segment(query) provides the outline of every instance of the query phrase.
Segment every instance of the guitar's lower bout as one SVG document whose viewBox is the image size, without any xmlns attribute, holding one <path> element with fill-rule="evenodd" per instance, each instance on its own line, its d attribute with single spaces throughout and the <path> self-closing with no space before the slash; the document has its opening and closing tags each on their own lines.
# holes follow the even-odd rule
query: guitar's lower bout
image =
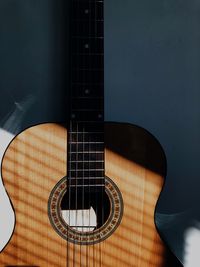
<svg viewBox="0 0 200 267">
<path fill-rule="evenodd" d="M 53 227 L 60 224 L 52 221 L 56 206 L 56 199 L 53 207 L 51 200 L 52 195 L 62 182 L 58 183 L 66 174 L 66 158 L 67 150 L 66 129 L 59 124 L 44 124 L 32 127 L 18 135 L 10 145 L 5 155 L 2 166 L 2 171 L 4 183 L 14 207 L 16 215 L 16 224 L 14 233 L 11 240 L 0 255 L 0 267 L 11 266 L 70 267 L 74 266 L 109 267 L 128 267 L 132 266 L 143 267 L 164 267 L 164 247 L 156 230 L 154 222 L 154 210 L 163 184 L 165 169 L 165 160 L 162 150 L 157 142 L 151 135 L 140 128 L 126 124 L 108 123 L 105 126 L 105 141 L 106 145 L 105 158 L 105 165 L 107 180 L 107 194 L 110 200 L 114 199 L 112 192 L 117 193 L 116 201 L 111 204 L 111 213 L 102 228 L 106 225 L 112 228 L 107 228 L 104 237 L 101 230 L 102 241 L 97 243 L 99 237 L 91 233 L 91 240 L 82 240 L 86 237 L 79 234 L 80 241 L 76 236 L 72 236 L 70 242 L 65 241 L 70 237 L 65 235 L 61 237 L 63 233 L 57 233 L 60 228 Z M 111 223 L 112 218 L 116 219 L 115 224 Z M 113 186 L 113 190 L 108 188 Z M 88 241 L 90 245 L 85 245 Z"/>
</svg>

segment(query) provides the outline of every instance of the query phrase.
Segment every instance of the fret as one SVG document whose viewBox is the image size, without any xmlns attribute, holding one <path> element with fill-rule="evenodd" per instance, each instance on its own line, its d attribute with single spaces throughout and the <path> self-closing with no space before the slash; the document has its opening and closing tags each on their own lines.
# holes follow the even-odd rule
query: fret
<svg viewBox="0 0 200 267">
<path fill-rule="evenodd" d="M 88 170 L 82 169 L 84 170 L 77 169 L 71 170 L 71 169 L 67 172 L 69 172 L 69 179 L 74 179 L 79 180 L 86 179 L 84 180 L 92 178 L 95 180 L 99 179 L 99 177 L 104 178 L 104 169 L 86 169 Z"/>
<path fill-rule="evenodd" d="M 84 135 L 89 134 L 89 135 L 93 134 L 97 135 L 95 134 L 102 134 L 105 132 L 70 132 L 70 134 L 74 134 L 78 135 L 79 134 L 83 135 L 84 133 Z"/>
<path fill-rule="evenodd" d="M 103 169 L 96 169 L 98 168 L 92 169 L 80 169 L 76 168 L 72 169 L 72 168 L 68 171 L 70 172 L 74 171 L 73 172 L 79 171 L 83 172 L 88 171 L 86 172 L 93 171 L 91 172 L 97 171 L 101 171 L 101 172 L 105 170 Z"/>
<path fill-rule="evenodd" d="M 92 136 L 83 134 L 84 133 L 79 133 L 81 134 L 73 134 L 73 136 L 71 136 L 71 140 L 77 141 L 75 140 L 79 141 L 81 140 L 82 142 L 83 138 L 85 142 L 90 141 L 104 140 L 104 135 L 97 134 Z"/>
<path fill-rule="evenodd" d="M 85 122 L 75 122 L 71 121 L 69 128 L 69 133 L 75 134 L 77 133 L 81 133 L 86 135 L 84 136 L 91 135 L 91 137 L 93 137 L 97 134 L 101 134 L 101 136 L 103 135 L 104 131 L 104 125 L 103 121 L 97 122 L 99 121 L 94 122 L 96 123 L 88 121 L 87 123 Z M 93 142 L 97 141 L 98 141 L 98 140 L 93 140 L 95 141 Z M 100 142 L 101 141 L 103 140 L 99 140 Z M 98 136 L 99 138 L 99 135 Z"/>
<path fill-rule="evenodd" d="M 89 135 L 91 135 L 91 137 L 94 137 L 94 135 L 99 133 L 103 134 L 104 129 L 104 125 L 103 121 L 100 122 L 96 121 L 95 123 L 93 122 L 88 121 L 87 123 L 85 122 L 74 122 L 72 121 L 69 128 L 69 132 L 71 133 L 75 133 L 79 132 L 83 134 L 84 133 L 86 137 L 87 133 Z M 94 141 L 98 141 L 98 140 L 94 140 Z M 99 141 L 103 141 L 101 140 L 99 140 Z"/>
<path fill-rule="evenodd" d="M 83 36 L 84 35 L 80 36 L 76 35 L 77 36 L 74 35 L 70 38 L 73 40 L 74 38 L 75 40 L 78 39 L 82 40 L 80 39 L 86 38 L 90 40 L 94 39 L 99 40 L 100 39 L 104 39 L 104 36 L 87 36 L 89 35 Z"/>
<path fill-rule="evenodd" d="M 92 155 L 90 154 L 94 155 L 98 154 L 102 154 L 105 152 L 99 151 L 70 151 L 69 154 L 84 154 L 82 155 L 87 154 L 89 154 Z"/>
<path fill-rule="evenodd" d="M 87 120 L 81 120 L 76 122 L 78 123 L 82 122 L 85 123 L 89 123 L 87 122 L 96 123 L 96 120 L 90 120 L 90 122 L 87 118 Z M 84 131 L 81 133 L 84 134 Z M 86 132 L 85 131 L 85 133 L 86 133 Z"/>
<path fill-rule="evenodd" d="M 81 170 L 85 171 L 84 170 L 88 171 L 91 170 L 91 171 L 98 170 L 102 170 L 103 172 L 104 168 L 104 162 L 98 161 L 100 162 L 93 161 L 95 162 L 79 162 L 81 161 L 77 162 L 69 161 L 70 165 L 69 163 L 69 170 Z"/>
<path fill-rule="evenodd" d="M 105 178 L 103 174 L 102 176 L 93 178 L 91 175 L 91 177 L 77 178 L 73 177 L 73 178 L 69 176 L 68 179 L 68 183 L 71 185 L 94 185 L 99 184 L 103 185 L 105 180 Z"/>
<path fill-rule="evenodd" d="M 92 184 L 84 185 L 86 184 L 80 185 L 76 185 L 78 184 L 72 185 L 70 183 L 70 189 L 72 187 L 76 187 L 74 188 L 79 187 L 95 187 L 93 188 L 98 187 L 103 187 L 106 185 L 102 184 Z"/>
<path fill-rule="evenodd" d="M 80 111 L 82 112 L 87 111 L 85 112 L 89 111 L 87 112 L 96 111 L 98 110 L 101 111 L 101 109 L 97 108 L 92 109 L 86 108 L 75 108 L 71 110 L 73 111 L 71 112 L 75 111 L 73 112 Z M 73 116 L 72 115 L 72 117 L 73 117 Z"/>
<path fill-rule="evenodd" d="M 68 151 L 69 155 L 69 161 L 95 161 L 99 160 L 103 161 L 104 159 L 104 153 L 69 153 Z"/>
<path fill-rule="evenodd" d="M 70 152 L 68 153 L 72 154 L 75 153 L 73 154 L 86 153 L 84 154 L 89 153 L 104 153 L 104 147 L 101 148 L 100 146 L 98 151 L 95 146 L 95 144 L 92 148 L 92 145 L 88 145 L 84 147 L 88 149 L 89 150 L 84 149 L 82 146 L 82 149 L 79 145 L 79 148 L 77 145 L 77 148 L 75 144 L 74 147 L 71 145 L 70 146 Z"/>
<path fill-rule="evenodd" d="M 72 69 L 72 71 L 76 72 L 80 72 L 78 71 L 83 72 L 89 72 L 87 71 L 91 72 L 89 71 L 93 72 L 91 71 L 100 72 L 101 72 L 105 69 L 101 68 L 88 68 L 84 67 L 86 68 L 79 68 L 81 67 Z"/>
<path fill-rule="evenodd" d="M 104 144 L 91 144 L 90 143 L 82 145 L 78 144 L 70 144 L 70 148 L 71 152 L 69 153 L 99 153 L 103 151 L 104 151 Z"/>
<path fill-rule="evenodd" d="M 105 170 L 103 169 L 96 169 L 98 168 L 92 169 L 80 169 L 76 168 L 72 169 L 72 167 L 69 171 L 69 172 L 74 171 L 74 172 L 79 171 L 83 171 L 81 172 L 88 171 L 86 172 L 93 171 L 93 172 L 96 171 L 101 171 L 101 172 Z M 82 178 L 78 178 L 76 179 L 80 179 Z"/>
<path fill-rule="evenodd" d="M 73 2 L 76 3 L 76 2 L 78 3 L 82 2 L 80 3 L 86 3 L 93 2 L 94 3 L 99 2 L 103 3 L 105 1 L 101 0 L 72 0 L 72 4 Z"/>
<path fill-rule="evenodd" d="M 100 178 L 104 177 L 104 172 L 102 171 L 96 171 L 98 170 L 92 171 L 82 171 L 78 170 L 74 171 L 69 170 L 69 178 L 82 178 L 87 179 L 95 177 L 102 177 Z"/>
<path fill-rule="evenodd" d="M 76 52 L 78 53 L 74 53 L 71 55 L 83 56 L 84 56 L 84 55 L 88 57 L 89 56 L 102 56 L 103 58 L 104 54 L 105 53 L 80 53 Z"/>
<path fill-rule="evenodd" d="M 78 143 L 76 144 L 72 143 L 74 144 L 69 143 L 70 147 L 70 150 L 74 152 L 79 152 L 79 153 L 83 152 L 92 151 L 96 152 L 97 151 L 104 151 L 104 142 L 103 144 L 101 143 L 93 143 L 87 142 L 89 143 L 80 143 L 82 144 Z"/>
<path fill-rule="evenodd" d="M 81 18 L 83 19 L 77 18 L 72 20 L 72 22 L 77 23 L 78 22 L 79 23 L 84 22 L 88 22 L 88 17 L 84 18 Z M 90 22 L 94 22 L 92 23 L 99 22 L 104 22 L 104 19 L 100 19 L 94 18 L 95 19 L 90 19 Z"/>
<path fill-rule="evenodd" d="M 99 132 L 95 134 L 90 133 L 86 133 L 81 132 L 77 133 L 69 133 L 70 137 L 70 141 L 75 141 L 73 142 L 82 141 L 84 140 L 86 142 L 104 141 L 104 134 L 99 133 Z"/>
<path fill-rule="evenodd" d="M 104 142 L 91 142 L 87 141 L 89 142 L 69 142 L 69 144 L 104 144 Z"/>
<path fill-rule="evenodd" d="M 88 134 L 90 135 L 93 134 L 102 134 L 105 132 L 87 132 L 79 131 L 81 132 L 76 131 L 78 132 L 74 131 L 76 132 L 69 132 L 72 134 L 77 134 L 75 135 L 79 134 L 83 134 L 81 135 L 86 134 L 84 135 Z"/>
<path fill-rule="evenodd" d="M 69 184 L 70 189 L 71 191 L 74 187 L 75 190 L 78 188 L 82 190 L 82 192 L 86 193 L 85 190 L 86 187 L 88 189 L 93 188 L 93 191 L 97 192 L 98 190 L 98 188 L 103 188 L 105 187 L 105 183 L 103 184 L 71 184 L 73 185 Z M 79 195 L 81 193 L 80 191 Z M 84 187 L 84 192 L 83 190 Z"/>
<path fill-rule="evenodd" d="M 72 84 L 71 82 L 72 86 L 101 86 L 102 89 L 104 84 L 103 82 L 96 83 L 92 83 L 80 82 L 72 82 Z"/>
<path fill-rule="evenodd" d="M 99 96 L 95 97 L 93 97 L 87 96 L 89 97 L 85 96 L 81 97 L 77 96 L 72 97 L 73 100 L 78 99 L 76 100 L 80 99 L 82 100 L 85 99 L 89 100 L 88 99 L 93 100 L 102 99 L 100 100 L 105 99 L 101 96 L 97 97 Z"/>
<path fill-rule="evenodd" d="M 93 160 L 95 161 L 90 160 L 89 162 L 82 161 L 80 160 L 76 160 L 74 161 L 69 161 L 73 164 L 74 163 L 81 163 L 82 165 L 82 163 L 86 164 L 99 163 L 104 163 L 104 160 Z"/>
</svg>

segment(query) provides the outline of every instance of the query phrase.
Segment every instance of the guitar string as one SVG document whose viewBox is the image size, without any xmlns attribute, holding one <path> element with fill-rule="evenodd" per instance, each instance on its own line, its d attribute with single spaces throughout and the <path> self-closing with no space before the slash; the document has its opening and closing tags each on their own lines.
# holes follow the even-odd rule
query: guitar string
<svg viewBox="0 0 200 267">
<path fill-rule="evenodd" d="M 95 203 L 94 196 L 95 193 L 95 200 L 96 198 L 96 185 L 95 187 L 96 181 L 96 171 L 93 178 L 93 180 L 92 187 L 88 188 L 91 190 L 91 188 L 93 189 L 92 192 L 93 196 L 92 197 L 95 207 L 95 215 L 94 219 L 96 219 L 96 224 L 97 222 L 97 203 Z M 92 6 L 90 1 L 90 10 L 91 8 L 90 17 L 90 34 L 92 37 L 91 23 L 92 25 L 92 15 L 94 18 L 94 24 L 96 24 L 96 3 L 95 1 L 91 3 L 93 4 Z M 97 164 L 96 142 L 96 136 L 92 138 L 92 134 L 90 137 L 90 142 L 93 143 L 94 147 L 92 149 L 90 144 L 90 150 L 91 148 L 93 153 L 94 151 L 94 170 L 98 169 L 97 168 L 96 162 Z M 93 261 L 93 266 L 95 266 L 95 238 L 93 235 L 92 257 Z M 92 89 L 96 95 L 97 92 L 96 87 L 96 82 L 95 80 L 95 85 L 93 85 Z M 96 41 L 95 43 L 96 37 L 96 31 L 94 31 L 94 50 L 96 46 Z M 97 129 L 95 129 L 95 127 L 97 124 L 97 118 L 93 125 L 96 133 L 97 133 Z M 91 44 L 89 48 L 90 49 L 90 53 L 92 56 L 92 46 Z M 91 70 L 92 68 L 92 60 L 91 58 L 90 65 Z M 97 61 L 97 57 L 96 59 L 94 55 L 94 60 L 96 64 Z M 94 230 L 91 231 L 95 231 L 97 227 L 97 224 L 94 229 Z M 91 192 L 90 190 L 89 196 L 91 196 Z M 91 222 L 91 218 L 90 219 L 90 224 Z M 92 230 L 92 225 L 91 228 Z M 91 217 L 91 213 L 90 216 Z M 91 203 L 91 200 L 90 201 Z"/>
<path fill-rule="evenodd" d="M 68 175 L 69 175 L 68 180 L 68 187 L 67 187 L 69 191 L 68 196 L 68 200 L 67 209 L 69 206 L 68 215 L 69 216 L 68 221 L 69 223 L 68 228 L 69 230 L 71 219 L 71 211 L 70 213 L 71 207 L 71 171 L 72 153 L 71 154 L 72 148 L 72 144 L 71 146 L 72 140 L 72 131 L 73 133 L 71 118 L 70 119 L 70 127 L 69 132 L 70 130 L 69 137 L 69 153 L 70 159 Z M 68 264 L 69 267 L 70 263 L 70 245 L 68 240 L 67 243 L 67 252 L 68 260 L 67 258 Z M 71 110 L 70 113 L 71 115 Z"/>
<path fill-rule="evenodd" d="M 82 226 L 83 226 L 82 230 L 82 234 L 83 234 L 84 224 L 84 213 L 83 209 L 84 211 L 85 199 L 84 201 L 85 194 L 84 190 L 85 180 L 84 182 L 85 176 L 85 136 L 84 132 L 85 134 L 85 128 L 83 124 L 83 183 L 82 181 L 83 185 L 82 190 L 83 190 L 82 195 Z M 80 254 L 81 256 L 82 249 L 80 246 Z M 80 261 L 80 265 L 81 267 L 81 263 Z M 81 259 L 80 260 L 81 262 Z"/>
<path fill-rule="evenodd" d="M 96 208 L 98 212 L 98 208 L 101 208 L 97 206 L 100 204 L 101 206 L 102 211 L 100 215 L 101 215 L 101 220 L 99 220 L 99 224 L 101 224 L 101 225 L 96 224 L 99 228 L 99 238 L 100 236 L 100 226 L 102 225 L 103 221 L 102 223 L 103 207 L 103 187 L 101 187 L 101 198 L 99 198 L 98 199 L 97 194 L 100 194 L 98 193 L 100 192 L 96 193 L 96 202 L 99 202 L 100 200 L 100 203 L 96 203 Z M 98 22 L 97 13 L 98 12 L 97 7 L 97 1 L 95 0 L 95 38 L 96 36 L 95 40 L 97 40 L 98 34 L 98 24 L 97 26 Z M 101 242 L 98 242 L 99 252 L 99 261 L 101 267 Z M 103 126 L 101 119 L 101 116 L 100 119 L 100 124 L 102 128 Z M 97 151 L 97 142 L 95 145 Z M 103 111 L 100 111 L 100 115 L 102 115 L 101 112 Z M 95 41 L 95 47 L 97 43 Z M 102 90 L 101 88 L 102 92 L 100 93 L 103 93 L 103 88 Z M 101 141 L 97 139 L 95 139 L 98 141 Z M 96 170 L 97 168 L 97 163 L 96 165 Z M 96 171 L 96 175 L 97 177 L 97 173 Z M 100 177 L 104 177 L 102 176 L 104 175 L 100 176 Z M 97 50 L 97 47 L 96 48 Z M 97 159 L 97 156 L 96 157 Z M 96 188 L 97 190 L 97 187 Z"/>
<path fill-rule="evenodd" d="M 95 36 L 94 40 L 96 40 L 96 3 L 94 0 L 94 38 Z M 94 187 L 95 197 L 95 208 L 96 216 L 99 216 L 97 214 L 97 198 L 96 185 Z M 95 137 L 95 159 L 97 158 L 96 149 L 96 140 L 97 140 Z M 95 254 L 95 242 L 93 242 L 93 250 Z M 97 57 L 95 60 L 95 64 L 97 61 Z M 96 168 L 96 161 L 95 163 L 95 170 Z M 96 184 L 96 180 L 95 179 L 95 184 Z M 95 46 L 96 48 L 96 44 L 95 42 Z M 95 256 L 94 259 L 96 258 Z M 99 217 L 95 217 L 97 218 Z M 95 173 L 96 175 L 96 172 Z M 97 228 L 96 229 L 97 231 Z"/>
<path fill-rule="evenodd" d="M 105 188 L 105 135 L 104 118 L 104 102 L 103 102 L 103 116 L 102 114 L 103 120 L 102 126 L 103 130 L 103 160 L 102 177 L 104 178 L 103 183 L 104 186 L 100 189 L 102 189 L 101 199 L 102 203 L 101 202 L 102 208 L 102 214 L 101 212 L 102 220 L 102 226 L 104 223 L 104 207 L 103 209 L 105 202 L 104 204 Z M 102 2 L 102 18 L 100 17 L 102 20 L 103 34 L 102 33 L 103 37 L 103 67 L 103 94 L 102 92 L 103 97 L 103 101 L 104 101 L 104 4 L 104 0 Z M 103 262 L 102 251 L 102 244 L 101 247 L 101 266 L 103 265 L 102 260 Z"/>
<path fill-rule="evenodd" d="M 81 78 L 80 71 L 80 45 L 79 38 L 77 38 L 76 41 L 76 63 L 77 78 L 76 82 L 79 81 L 80 76 Z M 76 27 L 78 35 L 81 35 L 79 34 L 80 30 L 80 27 L 79 16 L 81 16 L 81 8 L 79 4 L 79 1 L 77 1 L 77 7 L 76 5 L 77 10 L 77 14 L 78 14 L 75 19 Z M 79 140 L 82 140 L 82 128 L 79 129 L 79 121 L 78 123 L 79 118 L 76 119 L 77 131 L 77 137 L 76 144 L 77 148 L 76 151 L 78 154 L 79 146 Z M 76 158 L 76 178 L 79 182 L 80 181 L 79 178 L 80 176 L 78 174 L 78 158 Z M 80 267 L 82 265 L 81 248 L 81 241 L 80 239 L 79 252 Z M 82 196 L 81 195 L 82 192 L 79 191 L 80 196 L 79 196 L 77 192 L 77 196 L 76 201 L 84 201 L 81 199 L 78 200 L 78 197 Z M 76 222 L 76 232 L 77 230 L 79 235 L 79 226 L 81 226 L 81 223 L 80 223 L 77 228 L 77 219 Z M 79 104 L 79 98 L 78 100 L 79 95 L 77 93 L 75 102 L 76 100 Z M 84 151 L 82 155 L 83 156 L 83 160 L 82 158 L 80 159 L 84 161 Z M 76 215 L 77 213 L 77 202 L 76 204 Z M 78 221 L 80 220 L 79 215 L 78 213 Z M 76 186 L 76 191 L 78 190 L 78 186 Z M 81 132 L 81 134 L 78 133 Z M 83 191 L 83 186 L 82 189 Z M 78 248 L 78 243 L 77 246 Z M 78 254 L 77 257 L 78 259 Z M 82 80 L 81 82 L 83 82 Z M 78 184 L 79 186 L 79 183 Z M 83 206 L 83 203 L 82 204 Z"/>
<path fill-rule="evenodd" d="M 67 159 L 68 164 L 67 168 L 69 168 L 67 171 L 68 176 L 66 180 L 67 185 L 67 189 L 66 193 L 68 196 L 68 203 L 66 203 L 67 208 L 69 208 L 68 213 L 66 211 L 66 213 L 68 217 L 68 221 L 69 225 L 67 227 L 67 240 L 69 235 L 69 231 L 71 216 L 70 212 L 71 206 L 71 175 L 72 153 L 71 155 L 72 147 L 71 145 L 72 141 L 72 131 L 73 133 L 71 117 L 69 119 L 69 133 L 67 130 L 67 141 L 69 145 L 67 145 L 67 151 L 69 158 L 69 162 Z M 69 35 L 70 37 L 70 51 L 72 48 L 72 13 L 71 11 L 69 17 L 70 31 Z M 70 245 L 68 239 L 67 241 L 67 267 L 69 267 L 70 263 Z M 71 78 L 70 83 L 70 99 L 72 95 L 72 78 Z M 72 10 L 73 6 L 73 0 L 71 0 L 69 6 L 70 10 Z M 70 116 L 71 116 L 72 110 L 72 104 L 71 102 L 69 103 L 70 107 Z M 72 54 L 70 57 L 70 66 L 72 67 Z M 71 67 L 69 71 L 71 77 L 72 77 L 72 69 Z M 69 192 L 69 193 L 67 192 L 68 190 Z M 69 141 L 68 139 L 69 137 Z"/>
<path fill-rule="evenodd" d="M 83 163 L 83 168 L 82 175 L 83 173 L 82 182 L 82 234 L 83 236 L 84 228 L 84 214 L 85 198 L 85 191 L 84 187 L 85 183 L 85 136 L 84 134 L 85 130 L 85 126 L 83 122 L 82 125 L 82 129 L 81 127 L 82 133 L 83 149 L 83 159 L 82 165 Z M 80 241 L 80 266 L 82 266 L 82 244 Z M 82 78 L 83 76 L 82 84 L 86 83 L 85 82 L 85 74 L 83 70 L 83 73 Z M 83 45 L 80 41 L 79 48 L 80 50 L 81 45 Z M 85 63 L 85 62 L 84 58 L 83 61 L 83 67 Z M 81 12 L 85 11 L 83 10 L 79 11 Z M 83 16 L 82 13 L 81 16 Z M 83 85 L 82 88 L 83 90 Z M 80 60 L 79 62 L 81 62 Z"/>
<path fill-rule="evenodd" d="M 78 230 L 77 224 L 78 214 L 78 147 L 79 133 L 78 135 L 79 130 L 79 126 L 77 121 L 75 118 L 76 129 L 77 133 L 76 134 L 77 138 L 76 147 L 76 190 L 75 199 L 76 207 L 75 205 L 76 210 L 75 223 L 75 228 L 77 232 Z M 74 267 L 76 263 L 76 245 L 74 242 L 74 264 L 75 262 Z M 77 72 L 79 73 L 79 71 Z M 79 76 L 79 74 L 77 75 Z"/>
<path fill-rule="evenodd" d="M 90 70 L 91 66 L 91 62 L 90 58 L 91 50 L 91 40 L 89 38 L 91 34 L 91 29 L 92 17 L 92 9 L 91 2 L 89 2 L 89 11 L 88 9 L 89 14 L 88 23 L 89 21 L 89 26 L 88 43 L 89 55 L 88 58 L 88 67 Z M 91 210 L 90 208 L 91 202 L 90 179 L 90 154 L 91 136 L 91 132 L 88 137 L 89 144 L 88 147 L 89 153 L 88 157 L 88 161 L 89 169 L 88 167 L 89 173 L 89 186 L 88 190 L 89 198 L 89 230 L 90 232 L 91 222 Z M 90 256 L 90 248 L 88 244 L 87 246 L 87 266 L 89 266 Z M 93 85 L 92 87 L 92 92 L 93 90 Z M 89 235 L 88 238 L 89 240 Z M 91 97 L 91 94 L 90 95 Z"/>
<path fill-rule="evenodd" d="M 77 215 L 78 195 L 78 188 L 77 184 L 78 180 L 78 150 L 79 134 L 78 117 L 77 119 L 75 114 L 75 121 L 77 134 L 76 132 L 76 173 L 75 177 L 76 181 L 76 195 L 75 200 L 76 206 L 75 204 L 76 212 L 75 223 L 75 227 L 76 231 L 78 231 L 77 226 L 77 219 L 78 213 Z M 76 11 L 78 15 L 78 16 L 75 17 L 74 23 L 75 23 L 76 30 L 75 32 L 79 33 L 80 29 L 79 24 L 78 17 L 80 15 L 80 8 L 79 1 L 77 1 Z M 76 65 L 76 78 L 78 82 L 80 78 L 79 66 L 78 62 L 79 64 L 79 54 L 78 57 L 76 59 L 77 60 Z M 79 39 L 76 40 L 75 52 L 78 54 L 79 50 L 78 48 L 79 46 Z M 74 242 L 74 265 L 75 267 L 76 257 L 76 245 Z M 81 256 L 81 249 L 80 251 L 80 258 Z M 77 59 L 78 58 L 78 61 Z M 77 99 L 76 100 L 77 102 Z"/>
<path fill-rule="evenodd" d="M 98 232 L 98 220 L 99 216 L 98 214 L 99 212 L 98 207 L 99 209 L 99 200 L 98 196 L 99 194 L 98 190 L 99 190 L 97 183 L 97 179 L 96 177 L 99 177 L 99 175 L 97 175 L 97 170 L 95 173 L 95 197 L 96 215 L 97 222 L 96 220 L 97 225 L 96 229 Z M 98 34 L 97 29 L 97 4 L 96 0 L 94 2 L 94 22 L 95 30 L 95 52 L 96 54 L 97 44 L 97 38 Z M 97 144 L 99 140 L 100 142 L 100 136 L 98 133 L 98 138 L 96 138 L 95 143 L 95 154 L 96 161 L 98 156 L 97 153 Z M 94 244 L 94 249 L 95 247 L 97 248 L 93 250 L 96 251 L 96 255 L 98 256 L 98 245 L 99 244 L 95 245 L 95 241 Z M 100 119 L 100 114 L 99 112 L 97 116 L 97 120 Z M 99 169 L 97 167 L 97 160 L 95 164 L 95 169 Z M 99 128 L 99 123 L 101 126 L 101 122 L 97 121 L 98 126 Z M 96 59 L 97 67 L 99 62 L 97 61 L 100 59 Z M 98 263 L 98 259 L 97 257 L 97 261 Z"/>
</svg>

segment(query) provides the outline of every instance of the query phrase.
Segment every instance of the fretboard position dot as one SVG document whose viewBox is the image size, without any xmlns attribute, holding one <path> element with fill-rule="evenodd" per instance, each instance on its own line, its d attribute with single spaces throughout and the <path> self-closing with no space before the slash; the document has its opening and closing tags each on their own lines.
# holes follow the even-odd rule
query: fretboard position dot
<svg viewBox="0 0 200 267">
<path fill-rule="evenodd" d="M 72 114 L 71 117 L 73 119 L 75 119 L 76 115 L 75 117 L 75 114 Z"/>
<path fill-rule="evenodd" d="M 87 88 L 85 91 L 85 95 L 86 93 L 88 95 L 90 92 Z"/>
<path fill-rule="evenodd" d="M 89 10 L 87 9 L 85 9 L 85 14 L 88 14 L 89 12 Z"/>
<path fill-rule="evenodd" d="M 88 49 L 89 48 L 89 44 L 87 42 L 85 45 L 85 49 Z"/>
<path fill-rule="evenodd" d="M 101 119 L 102 118 L 102 114 L 98 114 L 98 118 Z"/>
</svg>

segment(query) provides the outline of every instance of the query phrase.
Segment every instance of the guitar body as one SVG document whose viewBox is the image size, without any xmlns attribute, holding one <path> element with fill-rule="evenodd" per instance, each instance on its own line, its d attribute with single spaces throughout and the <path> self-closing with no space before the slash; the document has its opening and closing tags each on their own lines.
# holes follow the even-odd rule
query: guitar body
<svg viewBox="0 0 200 267">
<path fill-rule="evenodd" d="M 2 164 L 2 173 L 4 184 L 14 207 L 16 218 L 16 223 L 12 238 L 0 255 L 0 267 L 15 266 L 62 267 L 66 266 L 117 267 L 128 267 L 132 266 L 143 267 L 164 267 L 164 246 L 156 230 L 154 219 L 155 206 L 163 185 L 165 168 L 165 160 L 163 152 L 156 140 L 148 133 L 142 129 L 132 125 L 116 123 L 105 123 L 105 173 L 116 185 L 121 194 L 123 202 L 123 211 L 119 225 L 109 236 L 100 242 L 88 245 L 69 242 L 59 235 L 50 222 L 48 205 L 51 192 L 61 179 L 66 176 L 67 158 L 67 129 L 60 124 L 48 123 L 32 127 L 21 133 L 12 141 L 5 154 Z"/>
</svg>

